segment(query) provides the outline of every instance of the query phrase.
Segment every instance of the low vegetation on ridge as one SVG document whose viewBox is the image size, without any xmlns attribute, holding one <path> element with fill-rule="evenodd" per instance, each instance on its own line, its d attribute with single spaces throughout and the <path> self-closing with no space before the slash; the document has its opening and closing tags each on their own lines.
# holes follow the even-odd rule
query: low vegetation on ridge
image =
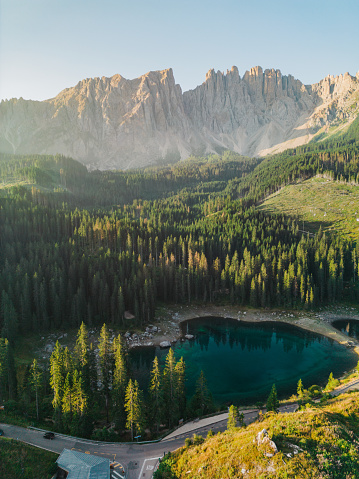
<svg viewBox="0 0 359 479">
<path fill-rule="evenodd" d="M 207 438 L 203 443 L 182 448 L 173 454 L 167 455 L 154 477 L 158 479 L 200 479 L 204 478 L 219 479 L 224 478 L 267 479 L 354 479 L 359 477 L 359 393 L 350 393 L 329 401 L 324 407 L 310 405 L 295 413 L 278 414 L 268 413 L 260 421 L 246 427 L 229 430 Z M 267 430 L 270 437 L 275 443 L 279 451 L 271 457 L 272 452 L 264 445 L 258 445 L 255 440 L 257 434 L 263 429 Z"/>
</svg>

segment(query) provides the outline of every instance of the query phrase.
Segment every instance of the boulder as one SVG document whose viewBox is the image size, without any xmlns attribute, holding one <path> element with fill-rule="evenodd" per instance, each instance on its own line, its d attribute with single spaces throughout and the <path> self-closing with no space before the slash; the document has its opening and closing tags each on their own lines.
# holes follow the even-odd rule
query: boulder
<svg viewBox="0 0 359 479">
<path fill-rule="evenodd" d="M 268 433 L 266 429 L 264 429 L 261 431 L 256 435 L 255 442 L 258 446 L 264 446 L 265 451 L 264 454 L 267 457 L 272 457 L 279 452 L 278 451 L 276 444 L 269 437 Z"/>
</svg>

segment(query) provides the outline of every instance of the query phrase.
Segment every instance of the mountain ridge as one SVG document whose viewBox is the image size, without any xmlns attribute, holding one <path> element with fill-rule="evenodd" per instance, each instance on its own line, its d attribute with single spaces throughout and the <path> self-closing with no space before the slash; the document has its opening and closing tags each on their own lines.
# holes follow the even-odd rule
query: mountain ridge
<svg viewBox="0 0 359 479">
<path fill-rule="evenodd" d="M 118 74 L 111 77 L 97 77 L 79 81 L 75 86 L 63 90 L 55 97 L 41 102 L 21 99 L 3 100 L 0 105 L 0 151 L 7 153 L 61 154 L 75 158 L 91 168 L 103 169 L 141 167 L 160 162 L 174 162 L 194 154 L 204 154 L 229 149 L 241 154 L 252 156 L 262 156 L 306 143 L 319 133 L 331 134 L 331 130 L 346 128 L 359 113 L 359 73 L 354 77 L 348 73 L 334 77 L 330 75 L 314 85 L 305 85 L 291 75 L 284 75 L 278 70 L 253 67 L 241 77 L 236 66 L 224 73 L 210 69 L 203 83 L 194 89 L 184 92 L 176 82 L 171 68 L 160 71 L 151 71 L 135 79 L 129 80 Z"/>
</svg>

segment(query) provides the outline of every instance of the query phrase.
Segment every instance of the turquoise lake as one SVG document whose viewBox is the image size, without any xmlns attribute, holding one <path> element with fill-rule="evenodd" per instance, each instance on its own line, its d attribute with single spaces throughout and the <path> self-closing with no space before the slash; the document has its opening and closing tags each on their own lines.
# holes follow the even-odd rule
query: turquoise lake
<svg viewBox="0 0 359 479">
<path fill-rule="evenodd" d="M 358 358 L 354 352 L 327 338 L 297 327 L 277 322 L 266 322 L 254 323 L 220 318 L 209 317 L 190 320 L 181 324 L 182 334 L 193 334 L 196 338 L 192 340 L 179 341 L 172 346 L 177 360 L 183 355 L 187 368 L 187 393 L 190 397 L 194 392 L 196 380 L 203 369 L 209 387 L 217 404 L 247 404 L 265 400 L 274 382 L 280 397 L 287 397 L 296 392 L 297 381 L 301 378 L 305 388 L 313 384 L 325 385 L 331 372 L 337 377 L 357 364 Z M 156 354 L 163 366 L 168 351 L 155 347 L 140 347 L 130 350 L 130 360 L 133 373 L 138 380 L 141 388 L 146 389 L 153 360 Z"/>
</svg>

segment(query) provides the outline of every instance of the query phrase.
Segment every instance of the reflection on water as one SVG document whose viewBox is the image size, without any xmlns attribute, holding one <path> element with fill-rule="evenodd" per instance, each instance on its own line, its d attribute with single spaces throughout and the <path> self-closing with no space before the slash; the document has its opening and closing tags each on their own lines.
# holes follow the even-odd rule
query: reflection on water
<svg viewBox="0 0 359 479">
<path fill-rule="evenodd" d="M 285 352 L 289 352 L 294 347 L 299 354 L 313 342 L 320 342 L 324 337 L 303 329 L 289 325 L 285 323 L 271 322 L 263 322 L 257 323 L 238 321 L 230 319 L 216 318 L 209 317 L 207 318 L 200 318 L 187 321 L 181 324 L 181 328 L 182 334 L 191 334 L 196 336 L 194 343 L 202 348 L 207 350 L 212 339 L 217 346 L 223 345 L 227 345 L 231 348 L 240 346 L 242 350 L 246 350 L 251 351 L 260 349 L 264 351 L 271 349 L 274 340 L 277 344 L 281 343 Z"/>
<path fill-rule="evenodd" d="M 359 340 L 359 320 L 347 319 L 345 320 L 338 320 L 333 322 L 332 325 L 334 327 L 340 331 L 346 334 L 350 337 Z"/>
<path fill-rule="evenodd" d="M 273 383 L 275 383 L 281 397 L 293 394 L 296 390 L 297 381 L 301 378 L 305 387 L 315 384 L 325 384 L 330 373 L 339 376 L 343 371 L 355 366 L 357 359 L 355 353 L 325 337 L 284 323 L 272 322 L 252 323 L 227 319 L 210 317 L 208 318 L 198 318 L 181 323 L 182 334 L 191 334 L 195 336 L 194 340 L 179 341 L 173 347 L 177 360 L 183 355 L 187 368 L 187 391 L 189 396 L 193 394 L 196 380 L 203 369 L 214 397 L 219 403 L 234 402 L 241 404 L 265 399 Z M 133 374 L 139 380 L 141 388 L 147 388 L 149 374 L 155 354 L 159 357 L 159 361 L 163 366 L 168 350 L 152 347 L 131 349 L 130 357 Z"/>
</svg>

